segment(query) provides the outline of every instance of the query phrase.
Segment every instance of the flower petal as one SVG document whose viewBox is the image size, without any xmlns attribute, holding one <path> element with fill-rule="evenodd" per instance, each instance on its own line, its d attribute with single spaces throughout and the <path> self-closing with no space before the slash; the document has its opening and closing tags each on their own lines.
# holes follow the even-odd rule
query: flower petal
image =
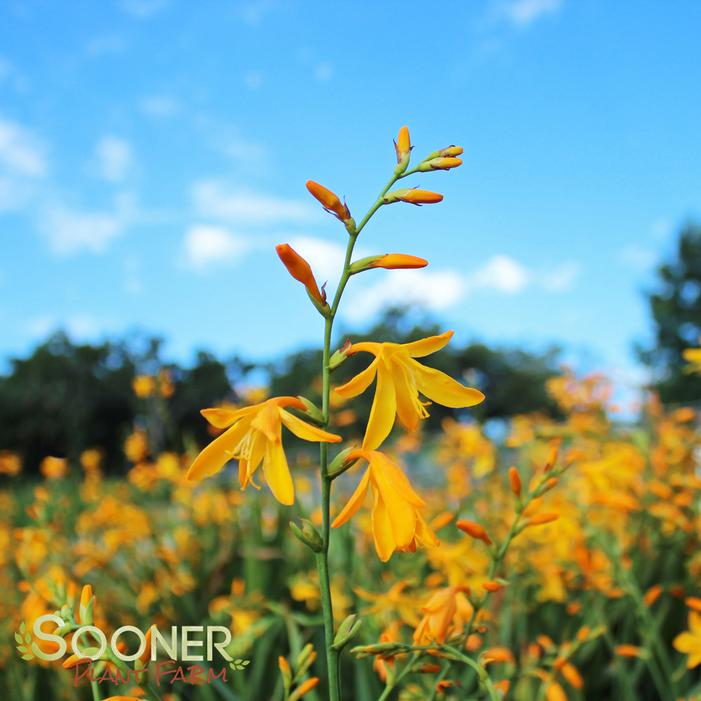
<svg viewBox="0 0 701 701">
<path fill-rule="evenodd" d="M 413 360 L 412 365 L 415 372 L 416 382 L 419 391 L 434 402 L 452 408 L 460 408 L 473 406 L 482 402 L 485 398 L 483 393 L 476 389 L 464 386 L 441 371 L 424 366 Z"/>
<path fill-rule="evenodd" d="M 374 449 L 380 446 L 390 433 L 394 424 L 396 409 L 396 396 L 390 370 L 383 362 L 378 366 L 376 390 L 362 446 L 363 449 Z"/>
<path fill-rule="evenodd" d="M 294 502 L 294 486 L 281 440 L 266 442 L 266 447 L 265 456 L 263 460 L 263 471 L 267 482 L 273 494 L 278 501 L 285 505 L 292 505 Z"/>
<path fill-rule="evenodd" d="M 223 407 L 203 409 L 200 413 L 211 425 L 217 428 L 227 428 L 238 419 L 255 410 L 258 405 L 254 405 L 236 409 Z"/>
<path fill-rule="evenodd" d="M 374 380 L 377 369 L 378 360 L 374 359 L 369 366 L 359 373 L 346 383 L 335 388 L 334 391 L 342 397 L 347 399 L 355 397 L 364 392 Z"/>
<path fill-rule="evenodd" d="M 325 431 L 306 422 L 283 409 L 279 409 L 279 413 L 283 424 L 300 439 L 312 442 L 325 442 L 336 443 L 341 441 L 342 437 Z"/>
<path fill-rule="evenodd" d="M 232 453 L 250 427 L 250 421 L 240 420 L 203 449 L 190 466 L 186 474 L 186 479 L 193 481 L 200 480 L 219 472 L 232 457 Z"/>
<path fill-rule="evenodd" d="M 390 558 L 396 548 L 391 524 L 385 504 L 376 490 L 374 497 L 374 504 L 372 512 L 372 527 L 374 540 L 377 553 L 382 562 L 387 562 Z"/>
<path fill-rule="evenodd" d="M 416 388 L 410 383 L 408 375 L 408 369 L 404 363 L 398 362 L 391 362 L 391 369 L 396 395 L 397 415 L 401 424 L 409 431 L 415 431 L 418 427 L 421 418 L 417 409 L 422 407 L 417 406 L 418 398 Z"/>
<path fill-rule="evenodd" d="M 429 337 L 401 345 L 402 350 L 414 358 L 427 356 L 440 350 L 448 344 L 454 335 L 454 331 L 450 330 L 438 335 Z"/>
<path fill-rule="evenodd" d="M 331 525 L 334 528 L 338 528 L 347 522 L 358 510 L 363 503 L 366 497 L 370 483 L 370 470 L 368 469 L 364 474 L 359 483 L 356 489 L 343 508 L 336 517 Z"/>
</svg>

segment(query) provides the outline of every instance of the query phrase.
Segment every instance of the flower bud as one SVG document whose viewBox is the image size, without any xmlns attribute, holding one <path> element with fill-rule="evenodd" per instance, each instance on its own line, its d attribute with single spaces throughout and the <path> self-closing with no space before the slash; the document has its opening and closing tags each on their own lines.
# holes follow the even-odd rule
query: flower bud
<svg viewBox="0 0 701 701">
<path fill-rule="evenodd" d="M 301 519 L 302 528 L 292 521 L 289 524 L 290 528 L 295 536 L 315 553 L 321 552 L 323 548 L 323 541 L 319 533 L 307 519 Z"/>
<path fill-rule="evenodd" d="M 308 262 L 300 255 L 288 244 L 280 244 L 275 247 L 278 255 L 292 277 L 303 284 L 313 302 L 322 307 L 326 306 L 326 297 L 325 292 L 320 291 L 310 266 Z"/>
<path fill-rule="evenodd" d="M 424 172 L 436 170 L 449 170 L 461 166 L 463 162 L 462 159 L 455 157 L 444 157 L 440 157 L 425 161 L 420 164 L 418 168 L 419 171 Z"/>
<path fill-rule="evenodd" d="M 93 591 L 91 585 L 86 585 L 82 588 L 79 605 L 79 622 L 83 625 L 91 625 L 93 622 L 93 616 L 94 600 Z"/>
<path fill-rule="evenodd" d="M 400 201 L 417 205 L 438 203 L 443 200 L 443 195 L 430 191 L 414 188 L 406 188 L 392 191 L 386 194 L 383 199 L 383 204 L 389 204 Z"/>
<path fill-rule="evenodd" d="M 335 351 L 330 357 L 328 366 L 330 370 L 333 370 L 340 366 L 346 359 L 349 356 L 352 344 L 351 344 L 350 340 L 346 340 L 341 348 Z"/>
<path fill-rule="evenodd" d="M 339 627 L 333 642 L 333 648 L 340 651 L 357 633 L 362 624 L 362 620 L 355 614 L 351 614 L 346 617 Z"/>
<path fill-rule="evenodd" d="M 452 145 L 436 151 L 435 151 L 430 154 L 425 158 L 423 162 L 429 161 L 437 158 L 444 157 L 454 157 L 459 156 L 463 154 L 463 148 L 460 146 Z"/>
<path fill-rule="evenodd" d="M 372 256 L 358 260 L 351 265 L 350 270 L 352 274 L 375 268 L 392 269 L 414 269 L 426 267 L 429 263 L 425 259 L 407 254 L 389 253 L 381 255 Z"/>
<path fill-rule="evenodd" d="M 350 212 L 346 204 L 341 202 L 340 198 L 333 192 L 327 188 L 311 180 L 307 180 L 306 185 L 309 192 L 321 203 L 325 210 L 331 213 L 344 223 L 347 223 L 351 218 Z"/>
<path fill-rule="evenodd" d="M 281 675 L 283 682 L 284 688 L 288 693 L 292 682 L 292 674 L 290 666 L 286 658 L 282 656 L 278 656 L 278 665 Z"/>
<path fill-rule="evenodd" d="M 555 521 L 559 519 L 559 514 L 544 512 L 546 513 L 537 514 L 529 518 L 524 527 L 536 526 L 541 525 L 547 524 Z"/>
<path fill-rule="evenodd" d="M 484 528 L 484 527 L 477 523 L 463 519 L 456 522 L 456 526 L 462 531 L 471 537 L 482 541 L 487 545 L 491 545 L 492 542 Z"/>
<path fill-rule="evenodd" d="M 297 656 L 296 663 L 297 675 L 301 675 L 305 673 L 308 668 L 314 663 L 317 657 L 317 654 L 314 650 L 312 643 L 307 643 Z"/>
<path fill-rule="evenodd" d="M 302 683 L 289 697 L 289 701 L 297 701 L 303 697 L 307 693 L 313 689 L 319 684 L 320 680 L 318 677 L 311 677 Z"/>
<path fill-rule="evenodd" d="M 509 468 L 509 478 L 511 490 L 515 496 L 520 497 L 522 490 L 522 484 L 521 480 L 520 475 L 516 467 L 513 466 Z"/>
<path fill-rule="evenodd" d="M 358 458 L 357 456 L 351 457 L 351 454 L 357 450 L 355 447 L 351 446 L 340 451 L 331 462 L 328 467 L 328 471 L 327 473 L 330 478 L 335 478 L 342 474 L 349 469 L 356 463 Z"/>
<path fill-rule="evenodd" d="M 304 412 L 307 418 L 320 425 L 326 424 L 321 411 L 312 401 L 303 396 L 300 395 L 296 398 L 301 401 L 304 406 Z"/>
<path fill-rule="evenodd" d="M 407 126 L 403 126 L 400 130 L 397 139 L 394 143 L 397 160 L 397 166 L 395 169 L 395 175 L 400 175 L 405 172 L 408 166 L 410 158 L 411 147 L 409 131 Z"/>
</svg>

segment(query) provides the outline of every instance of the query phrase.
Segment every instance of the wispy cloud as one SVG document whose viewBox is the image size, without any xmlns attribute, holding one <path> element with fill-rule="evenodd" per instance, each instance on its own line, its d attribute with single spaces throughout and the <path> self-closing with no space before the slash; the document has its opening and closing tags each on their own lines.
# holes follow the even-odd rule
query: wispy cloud
<svg viewBox="0 0 701 701">
<path fill-rule="evenodd" d="M 318 218 L 314 209 L 306 203 L 295 199 L 284 198 L 258 192 L 243 188 L 233 187 L 219 180 L 213 179 L 196 181 L 192 187 L 192 199 L 196 211 L 200 216 L 221 220 L 263 225 L 278 223 L 310 222 Z"/>
<path fill-rule="evenodd" d="M 116 199 L 114 208 L 110 211 L 77 208 L 54 202 L 44 206 L 39 213 L 39 229 L 48 241 L 51 251 L 60 256 L 69 256 L 84 252 L 95 254 L 105 253 L 112 241 L 124 233 L 128 224 L 135 220 L 136 212 L 133 202 L 129 196 L 121 196 Z"/>
<path fill-rule="evenodd" d="M 579 266 L 572 262 L 565 262 L 542 271 L 530 268 L 506 255 L 497 255 L 490 258 L 474 270 L 466 273 L 453 269 L 436 270 L 426 269 L 407 271 L 389 271 L 378 280 L 350 294 L 350 302 L 343 311 L 351 320 L 360 320 L 379 311 L 386 306 L 413 304 L 432 310 L 441 310 L 455 306 L 468 296 L 477 292 L 515 295 L 531 290 L 539 290 L 551 293 L 564 292 L 572 287 L 579 272 Z M 369 280 L 363 275 L 362 280 Z"/>
<path fill-rule="evenodd" d="M 329 280 L 335 284 L 336 278 L 342 269 L 345 256 L 345 248 L 342 244 L 309 236 L 293 237 L 289 242 L 292 247 L 309 262 L 319 284 Z"/>
<path fill-rule="evenodd" d="M 127 140 L 112 135 L 108 135 L 99 140 L 95 148 L 95 155 L 98 175 L 102 178 L 110 182 L 117 183 L 123 181 L 127 175 L 133 163 L 133 155 L 132 148 Z"/>
<path fill-rule="evenodd" d="M 166 9 L 169 4 L 168 0 L 119 0 L 119 5 L 122 10 L 131 16 L 138 19 L 148 19 Z"/>
<path fill-rule="evenodd" d="M 564 4 L 564 0 L 504 0 L 493 5 L 493 15 L 494 19 L 504 21 L 513 26 L 518 27 L 528 27 L 538 20 L 546 16 L 554 14 L 560 11 Z"/>
<path fill-rule="evenodd" d="M 48 167 L 43 146 L 37 136 L 30 130 L 15 122 L 0 118 L 0 167 L 12 174 L 33 178 L 44 177 L 47 173 Z"/>
<path fill-rule="evenodd" d="M 149 117 L 160 118 L 172 117 L 180 111 L 180 105 L 177 99 L 171 96 L 163 94 L 155 94 L 144 97 L 141 101 L 140 106 L 141 111 Z"/>
<path fill-rule="evenodd" d="M 75 341 L 83 341 L 92 340 L 104 334 L 106 330 L 105 320 L 86 313 L 75 313 L 62 318 L 52 314 L 45 314 L 30 318 L 25 325 L 25 332 L 33 339 L 44 339 L 54 332 L 61 330 L 67 333 L 70 338 Z"/>
<path fill-rule="evenodd" d="M 242 237 L 235 235 L 226 227 L 200 224 L 195 224 L 186 231 L 182 248 L 182 261 L 183 265 L 197 272 L 202 273 L 214 266 L 232 262 L 240 257 L 249 247 L 248 242 Z"/>
</svg>

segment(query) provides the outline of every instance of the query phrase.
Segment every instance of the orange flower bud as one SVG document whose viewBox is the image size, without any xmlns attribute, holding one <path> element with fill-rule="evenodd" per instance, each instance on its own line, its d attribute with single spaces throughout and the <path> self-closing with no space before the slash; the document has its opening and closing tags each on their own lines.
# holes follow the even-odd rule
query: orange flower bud
<svg viewBox="0 0 701 701">
<path fill-rule="evenodd" d="M 463 163 L 462 159 L 455 157 L 438 157 L 421 163 L 418 169 L 420 171 L 443 170 L 447 170 L 458 167 Z"/>
<path fill-rule="evenodd" d="M 636 658 L 641 657 L 642 649 L 638 646 L 627 644 L 623 644 L 615 647 L 614 652 L 617 656 L 621 657 Z"/>
<path fill-rule="evenodd" d="M 513 653 L 507 648 L 499 647 L 495 647 L 484 651 L 482 654 L 482 658 L 484 666 L 494 663 L 505 663 L 514 661 Z"/>
<path fill-rule="evenodd" d="M 568 662 L 565 662 L 559 669 L 561 675 L 574 689 L 582 689 L 584 685 L 583 678 L 575 666 Z"/>
<path fill-rule="evenodd" d="M 497 592 L 503 588 L 503 584 L 499 582 L 490 580 L 483 583 L 482 585 L 485 590 L 491 593 Z"/>
<path fill-rule="evenodd" d="M 522 488 L 522 484 L 520 476 L 518 470 L 513 466 L 509 468 L 509 479 L 512 493 L 518 497 L 521 495 Z"/>
<path fill-rule="evenodd" d="M 484 528 L 479 524 L 469 520 L 461 519 L 456 522 L 456 526 L 462 531 L 471 537 L 482 541 L 487 545 L 491 545 L 492 542 Z"/>
<path fill-rule="evenodd" d="M 405 254 L 385 254 L 373 262 L 369 267 L 373 268 L 396 269 L 413 269 L 427 267 L 428 261 L 422 258 Z"/>
<path fill-rule="evenodd" d="M 434 192 L 415 188 L 410 189 L 403 189 L 391 191 L 384 196 L 384 204 L 389 204 L 398 201 L 406 202 L 417 205 L 438 203 L 443 200 L 443 195 Z"/>
<path fill-rule="evenodd" d="M 411 145 L 409 131 L 407 125 L 400 128 L 397 139 L 394 143 L 397 160 L 397 167 L 395 172 L 398 176 L 405 171 L 409 162 L 411 149 Z"/>
<path fill-rule="evenodd" d="M 346 204 L 341 202 L 337 195 L 327 188 L 311 180 L 307 180 L 306 185 L 308 190 L 322 205 L 325 209 L 335 215 L 341 221 L 345 223 L 351 218 L 350 212 Z"/>
<path fill-rule="evenodd" d="M 441 668 L 440 666 L 436 664 L 426 663 L 419 668 L 420 673 L 436 673 L 440 672 Z"/>
<path fill-rule="evenodd" d="M 293 696 L 296 700 L 300 698 L 313 689 L 319 684 L 320 680 L 318 677 L 311 677 L 302 683 L 295 691 Z"/>
<path fill-rule="evenodd" d="M 540 513 L 542 514 L 537 514 L 529 518 L 525 527 L 542 525 L 553 522 L 559 519 L 559 515 L 554 513 Z"/>
<path fill-rule="evenodd" d="M 645 594 L 643 598 L 644 602 L 647 606 L 652 606 L 663 592 L 663 588 L 660 584 L 656 584 L 649 588 Z"/>
<path fill-rule="evenodd" d="M 310 296 L 322 305 L 326 304 L 326 296 L 319 289 L 309 263 L 301 256 L 288 244 L 280 244 L 275 247 L 278 255 L 292 277 L 305 285 L 307 291 Z"/>
<path fill-rule="evenodd" d="M 688 597 L 684 600 L 687 607 L 697 612 L 701 613 L 701 598 L 697 597 Z"/>
</svg>

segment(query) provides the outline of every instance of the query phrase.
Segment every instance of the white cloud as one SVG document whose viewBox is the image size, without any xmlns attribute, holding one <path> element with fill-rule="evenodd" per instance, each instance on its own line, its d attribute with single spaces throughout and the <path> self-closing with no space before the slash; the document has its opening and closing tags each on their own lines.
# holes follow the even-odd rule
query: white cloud
<svg viewBox="0 0 701 701">
<path fill-rule="evenodd" d="M 332 66 L 329 63 L 323 62 L 316 65 L 314 69 L 314 76 L 316 80 L 321 82 L 325 82 L 329 80 L 333 77 L 334 71 Z"/>
<path fill-rule="evenodd" d="M 182 250 L 184 264 L 194 270 L 201 273 L 213 265 L 231 261 L 240 257 L 248 247 L 247 241 L 235 235 L 223 227 L 198 224 L 190 227 L 186 232 Z"/>
<path fill-rule="evenodd" d="M 103 253 L 110 243 L 123 232 L 125 221 L 119 213 L 114 213 L 73 209 L 60 205 L 53 205 L 46 208 L 41 219 L 41 227 L 44 234 L 48 239 L 52 251 L 59 255 L 69 255 L 84 251 L 95 253 Z"/>
<path fill-rule="evenodd" d="M 531 273 L 521 264 L 509 256 L 501 255 L 495 255 L 467 278 L 467 283 L 470 288 L 490 289 L 509 294 L 513 294 L 522 291 L 529 283 L 531 279 Z"/>
<path fill-rule="evenodd" d="M 305 236 L 301 236 L 290 239 L 289 244 L 309 262 L 320 285 L 325 281 L 331 281 L 335 283 L 342 269 L 345 256 L 345 248 L 342 244 L 317 238 Z M 356 258 L 363 256 L 356 254 Z"/>
<path fill-rule="evenodd" d="M 539 281 L 544 289 L 553 292 L 561 292 L 566 291 L 572 288 L 580 272 L 580 268 L 579 264 L 573 261 L 567 261 L 551 268 L 540 277 Z"/>
<path fill-rule="evenodd" d="M 352 321 L 359 321 L 374 315 L 386 306 L 414 304 L 433 310 L 440 310 L 450 307 L 462 299 L 466 289 L 464 278 L 459 272 L 453 270 L 435 271 L 421 269 L 388 271 L 378 282 L 352 293 L 342 308 L 343 313 Z"/>
<path fill-rule="evenodd" d="M 97 144 L 95 148 L 95 155 L 97 163 L 98 173 L 105 180 L 116 183 L 124 180 L 133 162 L 133 158 L 132 149 L 128 141 L 118 137 L 109 135 L 102 138 Z"/>
<path fill-rule="evenodd" d="M 48 168 L 43 147 L 37 137 L 30 131 L 17 123 L 0 118 L 0 168 L 13 175 L 34 178 L 39 178 L 46 175 Z"/>
<path fill-rule="evenodd" d="M 160 118 L 173 116 L 179 112 L 180 106 L 177 100 L 173 97 L 167 95 L 157 94 L 144 97 L 140 104 L 141 111 L 148 116 Z"/>
<path fill-rule="evenodd" d="M 120 0 L 119 4 L 122 10 L 133 17 L 139 19 L 147 19 L 157 14 L 163 10 L 169 5 L 168 0 Z"/>
<path fill-rule="evenodd" d="M 72 340 L 83 341 L 93 339 L 101 335 L 105 331 L 103 323 L 94 316 L 83 313 L 76 313 L 62 319 L 54 315 L 48 314 L 35 317 L 28 320 L 25 325 L 26 332 L 34 339 L 44 339 L 54 332 L 63 329 Z"/>
<path fill-rule="evenodd" d="M 127 43 L 122 36 L 115 34 L 105 34 L 95 36 L 88 41 L 85 48 L 87 54 L 92 57 L 99 57 L 103 56 L 123 53 L 127 47 Z"/>
<path fill-rule="evenodd" d="M 505 0 L 496 7 L 495 14 L 498 18 L 504 20 L 513 25 L 519 27 L 527 27 L 539 19 L 548 15 L 557 13 L 563 6 L 565 0 Z"/>
<path fill-rule="evenodd" d="M 200 215 L 221 220 L 241 222 L 252 224 L 267 224 L 283 222 L 307 222 L 317 218 L 315 211 L 307 203 L 293 199 L 283 198 L 255 192 L 241 188 L 233 188 L 218 180 L 209 179 L 196 182 L 192 188 L 192 195 L 195 208 Z"/>
<path fill-rule="evenodd" d="M 255 70 L 250 70 L 245 73 L 244 78 L 244 83 L 246 87 L 252 90 L 255 90 L 261 87 L 264 81 L 264 76 L 262 72 Z"/>
</svg>

